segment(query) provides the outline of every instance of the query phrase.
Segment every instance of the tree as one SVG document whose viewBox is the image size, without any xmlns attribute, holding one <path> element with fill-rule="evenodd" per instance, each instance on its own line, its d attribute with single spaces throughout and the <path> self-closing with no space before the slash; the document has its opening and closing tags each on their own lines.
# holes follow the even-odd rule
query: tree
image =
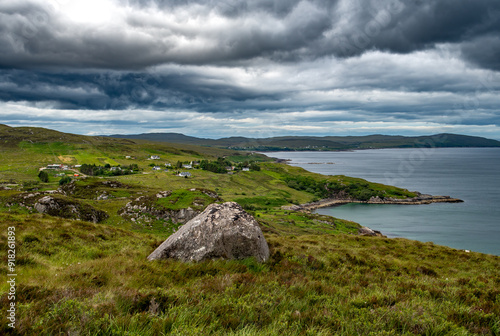
<svg viewBox="0 0 500 336">
<path fill-rule="evenodd" d="M 73 180 L 70 177 L 66 176 L 64 177 L 59 181 L 59 185 L 63 186 L 62 185 L 70 183 Z"/>
<path fill-rule="evenodd" d="M 261 169 L 259 165 L 255 163 L 253 163 L 250 165 L 250 169 L 254 171 L 260 171 Z"/>
<path fill-rule="evenodd" d="M 41 181 L 45 183 L 49 182 L 49 177 L 48 173 L 43 170 L 39 172 L 38 176 Z"/>
</svg>

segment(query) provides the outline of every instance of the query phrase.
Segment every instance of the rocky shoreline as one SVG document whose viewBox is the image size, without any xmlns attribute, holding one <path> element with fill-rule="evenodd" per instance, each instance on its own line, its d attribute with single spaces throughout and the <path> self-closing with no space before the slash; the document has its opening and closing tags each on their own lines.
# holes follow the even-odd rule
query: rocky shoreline
<svg viewBox="0 0 500 336">
<path fill-rule="evenodd" d="M 461 203 L 463 200 L 446 196 L 437 196 L 422 194 L 418 194 L 416 197 L 403 199 L 371 197 L 368 201 L 364 201 L 353 199 L 328 198 L 315 202 L 298 205 L 284 206 L 283 209 L 288 210 L 309 212 L 320 208 L 336 206 L 351 203 L 380 204 L 389 204 L 412 205 L 439 203 Z"/>
</svg>

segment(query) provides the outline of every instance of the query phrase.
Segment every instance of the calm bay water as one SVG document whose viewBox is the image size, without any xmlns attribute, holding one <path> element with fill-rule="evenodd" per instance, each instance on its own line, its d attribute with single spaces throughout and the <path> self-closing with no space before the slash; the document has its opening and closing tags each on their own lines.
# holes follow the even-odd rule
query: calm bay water
<svg viewBox="0 0 500 336">
<path fill-rule="evenodd" d="M 318 209 L 318 213 L 351 220 L 380 231 L 389 237 L 400 237 L 443 245 L 485 253 L 500 255 L 500 148 L 441 148 L 437 149 L 398 149 L 364 150 L 349 152 L 281 152 L 265 153 L 269 156 L 292 160 L 290 164 L 302 167 L 310 171 L 327 175 L 344 175 L 363 178 L 370 181 L 393 185 L 413 191 L 436 195 L 447 195 L 464 200 L 464 203 L 450 203 L 423 205 L 391 205 L 349 204 L 337 207 Z"/>
</svg>

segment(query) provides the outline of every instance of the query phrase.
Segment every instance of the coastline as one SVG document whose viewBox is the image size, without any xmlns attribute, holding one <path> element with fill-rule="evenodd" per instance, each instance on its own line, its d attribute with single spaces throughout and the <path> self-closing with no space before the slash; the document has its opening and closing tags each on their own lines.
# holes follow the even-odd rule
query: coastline
<svg viewBox="0 0 500 336">
<path fill-rule="evenodd" d="M 353 199 L 349 199 L 329 198 L 310 203 L 288 206 L 281 207 L 286 210 L 309 212 L 321 208 L 337 206 L 350 203 L 380 204 L 388 204 L 411 205 L 418 205 L 436 203 L 461 203 L 465 201 L 457 198 L 453 198 L 449 196 L 437 196 L 421 194 L 413 198 L 400 199 L 390 198 L 385 198 L 383 199 L 378 197 L 372 198 L 368 201 L 364 201 Z"/>
</svg>

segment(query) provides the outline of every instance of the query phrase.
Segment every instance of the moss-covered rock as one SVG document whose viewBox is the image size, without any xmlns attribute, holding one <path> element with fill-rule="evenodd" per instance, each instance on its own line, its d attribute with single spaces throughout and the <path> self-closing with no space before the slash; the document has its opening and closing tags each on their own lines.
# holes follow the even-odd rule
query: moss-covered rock
<svg viewBox="0 0 500 336">
<path fill-rule="evenodd" d="M 183 224 L 195 217 L 210 204 L 220 200 L 217 193 L 209 190 L 196 188 L 187 190 L 183 189 L 172 191 L 163 191 L 150 195 L 137 198 L 129 203 L 118 212 L 123 217 L 137 223 L 148 223 L 159 220 L 170 221 L 177 224 Z"/>
<path fill-rule="evenodd" d="M 98 223 L 108 218 L 109 217 L 107 213 L 101 210 L 96 209 L 90 205 L 77 202 L 64 197 L 50 196 L 49 195 L 41 198 L 35 203 L 34 207 L 38 212 L 47 214 L 53 216 L 72 219 L 76 219 Z"/>
<path fill-rule="evenodd" d="M 114 180 L 104 180 L 104 181 L 97 179 L 85 179 L 78 181 L 73 181 L 60 187 L 57 191 L 64 195 L 85 199 L 104 200 L 110 198 L 115 198 L 120 196 L 127 197 L 131 195 L 133 187 Z"/>
</svg>

